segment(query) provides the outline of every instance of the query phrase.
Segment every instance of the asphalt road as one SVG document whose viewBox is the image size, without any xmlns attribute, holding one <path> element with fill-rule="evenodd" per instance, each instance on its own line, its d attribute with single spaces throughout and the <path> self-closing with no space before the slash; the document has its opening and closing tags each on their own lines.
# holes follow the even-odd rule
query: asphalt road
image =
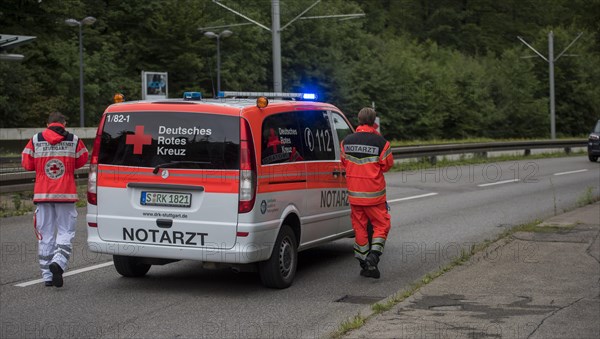
<svg viewBox="0 0 600 339">
<path fill-rule="evenodd" d="M 380 267 L 382 278 L 377 280 L 360 277 L 358 264 L 352 253 L 353 239 L 345 239 L 302 252 L 294 285 L 286 290 L 271 290 L 263 287 L 257 274 L 252 272 L 238 273 L 228 270 L 204 270 L 198 262 L 187 261 L 152 267 L 147 276 L 139 279 L 122 278 L 110 264 L 111 257 L 88 252 L 86 248 L 85 209 L 81 209 L 73 259 L 63 288 L 49 288 L 36 281 L 40 276 L 37 261 L 37 249 L 30 216 L 0 219 L 0 337 L 234 337 L 255 338 L 278 337 L 322 337 L 336 329 L 341 322 L 355 315 L 363 307 L 407 287 L 428 273 L 449 262 L 472 244 L 493 238 L 509 227 L 547 217 L 571 208 L 588 195 L 598 196 L 600 189 L 600 164 L 588 162 L 587 157 L 564 158 L 506 162 L 408 172 L 390 173 L 387 177 L 392 226 Z M 520 260 L 534 254 L 535 248 L 522 248 L 505 254 Z"/>
</svg>

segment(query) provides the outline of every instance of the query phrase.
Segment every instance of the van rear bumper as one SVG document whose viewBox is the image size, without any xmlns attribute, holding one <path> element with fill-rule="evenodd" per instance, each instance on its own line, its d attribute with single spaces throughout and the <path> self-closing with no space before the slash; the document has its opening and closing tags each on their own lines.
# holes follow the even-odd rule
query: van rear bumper
<svg viewBox="0 0 600 339">
<path fill-rule="evenodd" d="M 266 260 L 270 257 L 276 237 L 278 232 L 278 228 L 269 228 L 249 233 L 247 237 L 237 237 L 235 245 L 231 248 L 207 247 L 175 246 L 171 246 L 151 244 L 105 241 L 100 238 L 97 228 L 92 227 L 88 227 L 88 249 L 92 252 L 107 254 L 140 257 L 182 260 L 194 260 L 206 262 L 212 262 L 238 264 L 244 264 L 257 262 Z"/>
</svg>

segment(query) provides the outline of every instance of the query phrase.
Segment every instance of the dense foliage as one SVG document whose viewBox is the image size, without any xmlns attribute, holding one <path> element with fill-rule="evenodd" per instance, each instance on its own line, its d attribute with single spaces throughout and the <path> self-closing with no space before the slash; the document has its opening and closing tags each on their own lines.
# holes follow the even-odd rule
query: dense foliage
<svg viewBox="0 0 600 339">
<path fill-rule="evenodd" d="M 297 20 L 282 31 L 283 91 L 317 90 L 323 100 L 334 103 L 353 119 L 361 107 L 375 105 L 381 117 L 384 135 L 392 139 L 487 137 L 549 137 L 548 63 L 516 39 L 521 36 L 544 56 L 548 55 L 548 32 L 554 31 L 555 57 L 582 31 L 583 36 L 555 63 L 557 135 L 562 136 L 580 136 L 589 130 L 600 113 L 600 0 L 354 0 L 323 0 L 304 16 L 365 13 L 365 17 L 349 20 L 325 19 Z M 93 16 L 98 19 L 93 25 L 83 27 L 86 126 L 94 126 L 116 92 L 122 92 L 128 101 L 141 98 L 141 70 L 169 72 L 169 97 L 180 97 L 184 91 L 195 90 L 211 97 L 215 87 L 216 42 L 207 38 L 197 28 L 249 22 L 209 0 L 4 0 L 0 5 L 0 33 L 37 36 L 35 41 L 11 51 L 27 56 L 23 62 L 0 61 L 0 128 L 41 126 L 49 110 L 60 110 L 69 116 L 73 126 L 79 122 L 79 77 L 78 28 L 65 25 L 64 19 Z M 229 27 L 235 34 L 221 41 L 221 86 L 223 90 L 272 91 L 272 66 L 271 33 L 255 24 Z M 220 0 L 224 4 L 269 28 L 271 20 L 271 2 L 266 0 Z M 311 0 L 280 0 L 282 27 L 315 2 Z"/>
</svg>

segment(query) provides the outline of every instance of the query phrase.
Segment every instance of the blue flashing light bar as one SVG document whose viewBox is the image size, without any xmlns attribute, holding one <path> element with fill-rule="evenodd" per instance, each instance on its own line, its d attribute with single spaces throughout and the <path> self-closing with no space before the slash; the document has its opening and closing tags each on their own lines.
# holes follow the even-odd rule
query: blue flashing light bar
<svg viewBox="0 0 600 339">
<path fill-rule="evenodd" d="M 314 93 L 303 93 L 302 95 L 302 99 L 305 100 L 315 100 L 317 99 L 317 95 Z"/>
<path fill-rule="evenodd" d="M 184 100 L 201 100 L 202 98 L 202 96 L 200 92 L 184 92 L 183 97 Z"/>
<path fill-rule="evenodd" d="M 275 92 L 248 92 L 226 91 L 222 91 L 218 93 L 218 98 L 230 98 L 235 97 L 256 98 L 260 97 L 277 98 L 288 98 L 302 100 L 316 100 L 318 96 L 314 93 L 297 93 Z"/>
</svg>

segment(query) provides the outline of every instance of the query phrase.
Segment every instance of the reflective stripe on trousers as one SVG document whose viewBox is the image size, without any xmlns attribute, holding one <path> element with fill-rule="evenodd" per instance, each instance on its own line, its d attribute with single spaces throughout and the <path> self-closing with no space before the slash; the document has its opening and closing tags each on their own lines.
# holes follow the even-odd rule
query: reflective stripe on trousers
<svg viewBox="0 0 600 339">
<path fill-rule="evenodd" d="M 355 257 L 361 260 L 365 260 L 369 252 L 369 244 L 363 245 L 362 246 L 356 243 L 354 245 L 354 251 Z"/>
<path fill-rule="evenodd" d="M 54 261 L 65 271 L 72 252 L 72 243 L 75 233 L 77 217 L 77 212 L 74 203 L 38 203 L 36 210 L 36 227 L 41 236 L 41 240 L 38 241 L 38 254 L 40 267 L 42 274 L 42 278 L 47 281 L 52 279 L 52 274 L 49 269 L 49 265 Z"/>
<path fill-rule="evenodd" d="M 385 244 L 391 225 L 390 215 L 387 208 L 387 204 L 385 202 L 377 205 L 369 206 L 351 205 L 351 219 L 353 228 L 355 232 L 355 239 L 354 250 L 355 256 L 359 259 L 364 260 L 370 251 L 376 251 L 382 254 L 384 249 Z M 370 244 L 369 241 L 367 227 L 370 220 L 373 227 L 373 237 Z"/>
</svg>

